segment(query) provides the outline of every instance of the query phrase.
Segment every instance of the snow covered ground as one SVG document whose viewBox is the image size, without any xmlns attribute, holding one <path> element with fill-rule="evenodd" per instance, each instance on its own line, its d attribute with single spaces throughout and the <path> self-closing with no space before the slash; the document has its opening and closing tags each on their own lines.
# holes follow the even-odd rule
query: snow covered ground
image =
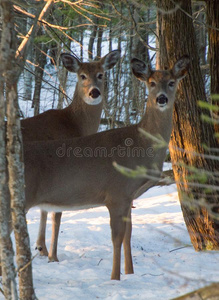
<svg viewBox="0 0 219 300">
<path fill-rule="evenodd" d="M 192 246 L 183 221 L 175 185 L 164 187 L 155 187 L 151 189 L 134 202 L 135 207 L 132 213 L 133 224 L 132 249 L 135 275 L 124 275 L 124 263 L 122 258 L 122 272 L 121 281 L 111 281 L 110 277 L 112 265 L 112 246 L 108 212 L 105 207 L 63 213 L 58 249 L 59 263 L 47 263 L 47 258 L 38 256 L 33 261 L 34 286 L 39 300 L 50 300 L 54 299 L 75 300 L 105 299 L 110 300 L 130 299 L 137 300 L 168 300 L 212 282 L 219 281 L 219 252 L 195 252 Z M 39 208 L 29 210 L 27 218 L 33 256 L 37 253 L 35 247 L 39 222 Z M 51 222 L 48 218 L 47 243 L 49 248 L 51 232 Z"/>
</svg>

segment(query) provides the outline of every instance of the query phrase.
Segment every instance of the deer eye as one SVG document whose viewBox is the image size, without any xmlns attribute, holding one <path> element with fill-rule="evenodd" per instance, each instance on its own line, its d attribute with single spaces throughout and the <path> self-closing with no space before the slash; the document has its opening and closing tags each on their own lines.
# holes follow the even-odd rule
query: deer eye
<svg viewBox="0 0 219 300">
<path fill-rule="evenodd" d="M 175 81 L 170 81 L 168 85 L 170 86 L 168 87 L 174 87 L 175 83 Z"/>
<path fill-rule="evenodd" d="M 97 78 L 101 80 L 103 78 L 103 74 L 101 73 L 97 75 Z"/>
<path fill-rule="evenodd" d="M 155 87 L 156 85 L 157 84 L 153 81 L 151 81 L 149 82 L 150 86 L 151 87 Z"/>
<path fill-rule="evenodd" d="M 85 80 L 86 78 L 87 77 L 83 74 L 80 75 L 80 76 L 82 80 Z"/>
</svg>

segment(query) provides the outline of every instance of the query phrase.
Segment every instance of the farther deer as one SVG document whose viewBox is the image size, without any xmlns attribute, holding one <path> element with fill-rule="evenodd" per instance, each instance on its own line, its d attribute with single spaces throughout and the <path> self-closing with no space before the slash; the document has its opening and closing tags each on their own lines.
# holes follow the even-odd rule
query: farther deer
<svg viewBox="0 0 219 300">
<path fill-rule="evenodd" d="M 104 76 L 104 72 L 112 68 L 116 64 L 120 57 L 120 50 L 116 50 L 109 53 L 98 61 L 81 63 L 76 57 L 66 53 L 61 54 L 61 59 L 66 69 L 71 72 L 77 73 L 78 79 L 73 98 L 73 102 L 66 108 L 61 110 L 49 110 L 34 117 L 22 120 L 21 123 L 23 137 L 23 141 L 36 141 L 62 139 L 89 135 L 97 132 L 99 126 L 103 104 Z M 60 225 L 61 213 L 56 213 L 52 214 L 52 237 L 49 255 L 45 243 L 45 235 L 47 216 L 47 211 L 41 211 L 41 216 L 40 227 L 37 242 L 37 247 L 40 251 L 40 255 L 48 255 L 50 261 L 58 261 L 57 254 L 57 246 L 59 227 Z"/>
<path fill-rule="evenodd" d="M 46 210 L 59 211 L 80 209 L 104 205 L 108 208 L 110 215 L 110 222 L 112 234 L 113 250 L 113 263 L 111 279 L 120 280 L 121 245 L 124 244 L 125 268 L 125 274 L 133 273 L 133 267 L 130 242 L 131 236 L 131 204 L 134 198 L 140 195 L 152 186 L 159 178 L 162 171 L 162 167 L 171 133 L 172 125 L 172 117 L 175 95 L 179 80 L 183 78 L 187 72 L 189 61 L 188 57 L 184 56 L 178 60 L 170 70 L 152 70 L 142 61 L 135 58 L 131 62 L 133 72 L 136 77 L 146 83 L 149 92 L 146 112 L 139 124 L 128 127 L 111 130 L 84 137 L 60 141 L 29 143 L 24 144 L 24 154 L 26 189 L 26 210 L 36 205 Z M 131 178 L 123 175 L 114 168 L 113 162 L 130 169 L 134 169 L 139 166 L 146 168 L 148 177 L 138 176 Z M 141 129 L 153 136 L 158 135 L 166 142 L 162 147 L 154 147 L 151 137 L 142 136 Z"/>
</svg>

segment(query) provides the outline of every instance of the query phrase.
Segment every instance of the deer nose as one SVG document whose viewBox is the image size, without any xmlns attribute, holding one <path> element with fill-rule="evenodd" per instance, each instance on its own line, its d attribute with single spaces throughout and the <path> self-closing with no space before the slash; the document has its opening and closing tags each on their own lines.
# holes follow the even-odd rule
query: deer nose
<svg viewBox="0 0 219 300">
<path fill-rule="evenodd" d="M 156 99 L 157 104 L 161 107 L 163 107 L 168 103 L 168 99 L 164 94 L 160 94 L 162 95 L 159 95 Z"/>
<path fill-rule="evenodd" d="M 96 88 L 94 88 L 90 91 L 89 96 L 93 98 L 94 98 L 94 99 L 99 97 L 100 95 L 100 91 Z"/>
</svg>

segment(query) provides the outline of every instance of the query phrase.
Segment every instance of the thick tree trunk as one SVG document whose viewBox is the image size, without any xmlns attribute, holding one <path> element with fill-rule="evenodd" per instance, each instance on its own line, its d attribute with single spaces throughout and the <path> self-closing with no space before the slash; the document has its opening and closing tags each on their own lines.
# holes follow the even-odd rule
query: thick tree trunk
<svg viewBox="0 0 219 300">
<path fill-rule="evenodd" d="M 157 0 L 157 5 L 159 9 L 159 30 L 160 52 L 161 67 L 170 66 L 171 63 L 184 54 L 190 54 L 191 66 L 189 74 L 181 83 L 175 106 L 172 136 L 170 144 L 170 151 L 174 174 L 177 185 L 179 197 L 184 218 L 193 245 L 196 250 L 207 250 L 219 249 L 219 223 L 218 214 L 219 208 L 218 201 L 219 195 L 216 177 L 216 173 L 219 169 L 217 160 L 205 155 L 213 155 L 210 149 L 219 147 L 214 137 L 214 130 L 211 124 L 202 121 L 201 114 L 204 113 L 210 117 L 209 111 L 202 111 L 198 105 L 199 100 L 206 101 L 204 84 L 200 69 L 192 17 L 191 0 L 178 0 L 174 1 L 182 10 L 175 7 L 171 1 L 167 0 Z"/>
<path fill-rule="evenodd" d="M 211 94 L 218 94 L 219 96 L 219 1 L 217 0 L 206 0 L 207 6 L 207 24 L 209 25 L 208 29 L 209 45 L 209 62 L 210 66 L 211 86 Z M 218 144 L 219 142 L 219 110 L 218 111 L 214 111 L 215 123 L 215 130 L 218 136 Z M 215 105 L 219 108 L 219 100 L 215 101 L 213 99 L 213 104 Z"/>
</svg>

